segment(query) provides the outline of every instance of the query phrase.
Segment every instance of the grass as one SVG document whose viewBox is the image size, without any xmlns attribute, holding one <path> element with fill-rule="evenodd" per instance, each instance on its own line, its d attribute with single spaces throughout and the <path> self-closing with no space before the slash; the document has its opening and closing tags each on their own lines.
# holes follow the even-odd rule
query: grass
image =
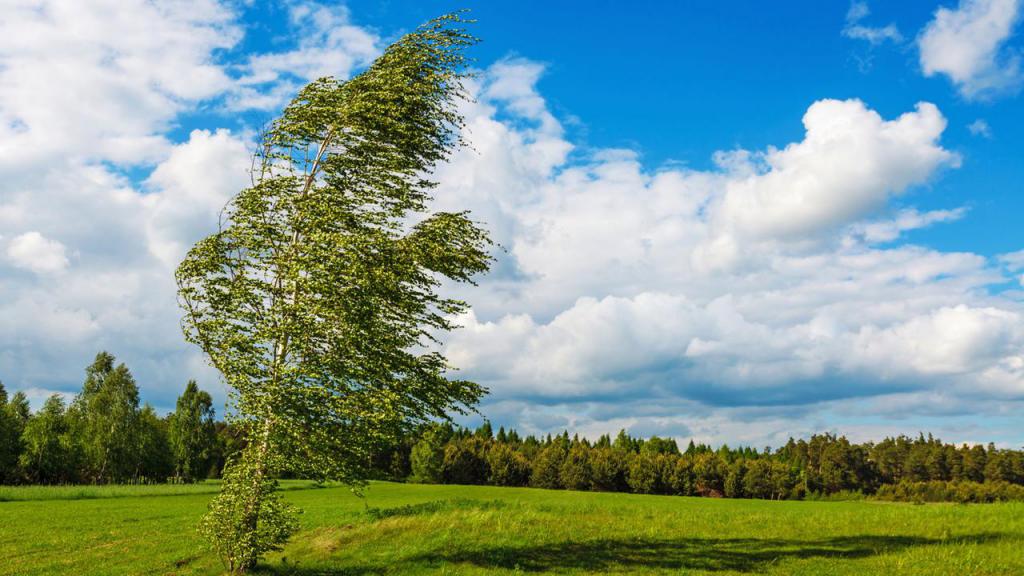
<svg viewBox="0 0 1024 576">
<path fill-rule="evenodd" d="M 264 575 L 488 574 L 936 574 L 1024 574 L 1024 503 L 977 505 L 930 504 L 918 505 L 869 502 L 777 502 L 584 493 L 510 488 L 373 484 L 361 500 L 342 487 L 316 488 L 308 482 L 288 482 L 286 498 L 304 509 L 302 530 L 282 552 L 270 556 L 257 572 Z M 8 502 L 0 502 L 0 574 L 219 574 L 219 562 L 203 549 L 194 529 L 216 484 L 189 486 L 79 488 L 82 499 L 70 499 L 73 488 L 7 488 L 0 492 Z"/>
<path fill-rule="evenodd" d="M 220 488 L 220 481 L 206 481 L 201 483 L 189 484 L 90 485 L 36 486 L 0 486 L 0 502 L 58 500 L 73 500 L 119 498 L 129 498 L 147 496 L 174 496 L 198 494 L 215 494 Z M 287 480 L 282 482 L 282 490 L 308 489 L 318 487 L 313 481 Z"/>
</svg>

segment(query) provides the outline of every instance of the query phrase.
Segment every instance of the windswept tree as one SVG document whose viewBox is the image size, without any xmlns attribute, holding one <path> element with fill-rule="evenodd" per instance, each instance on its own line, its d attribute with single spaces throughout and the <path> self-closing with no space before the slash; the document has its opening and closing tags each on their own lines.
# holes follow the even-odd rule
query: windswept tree
<svg viewBox="0 0 1024 576">
<path fill-rule="evenodd" d="M 274 476 L 283 469 L 358 485 L 368 476 L 372 450 L 414 425 L 468 408 L 485 392 L 475 383 L 447 377 L 449 366 L 435 340 L 455 327 L 452 318 L 467 308 L 464 302 L 439 296 L 441 281 L 467 282 L 490 267 L 489 236 L 464 212 L 430 212 L 433 168 L 458 146 L 462 120 L 455 106 L 464 95 L 465 49 L 476 41 L 460 27 L 459 16 L 451 15 L 430 22 L 392 44 L 364 73 L 346 81 L 325 77 L 306 86 L 267 130 L 254 162 L 253 184 L 228 202 L 219 231 L 196 244 L 176 270 L 186 338 L 201 347 L 232 389 L 233 418 L 248 431 L 248 446 L 225 470 L 222 493 L 213 501 L 202 527 L 231 572 L 241 572 L 254 565 L 262 553 L 279 546 L 296 526 L 293 517 L 276 495 Z"/>
<path fill-rule="evenodd" d="M 168 436 L 174 459 L 175 476 L 181 480 L 191 482 L 205 477 L 209 470 L 216 443 L 213 402 L 211 397 L 207 392 L 200 390 L 194 380 L 190 380 L 181 396 L 177 400 L 175 412 L 169 418 Z"/>
</svg>

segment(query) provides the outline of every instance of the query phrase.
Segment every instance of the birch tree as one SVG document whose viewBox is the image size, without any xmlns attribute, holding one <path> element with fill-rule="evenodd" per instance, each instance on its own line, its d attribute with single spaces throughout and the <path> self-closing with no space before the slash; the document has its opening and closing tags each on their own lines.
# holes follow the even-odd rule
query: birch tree
<svg viewBox="0 0 1024 576">
<path fill-rule="evenodd" d="M 366 71 L 346 81 L 326 77 L 305 86 L 266 132 L 254 161 L 252 186 L 239 192 L 226 206 L 218 232 L 198 242 L 178 267 L 177 278 L 187 340 L 200 346 L 231 388 L 232 416 L 247 430 L 248 446 L 227 468 L 222 493 L 214 501 L 201 527 L 232 573 L 252 568 L 264 552 L 279 547 L 295 528 L 294 513 L 274 494 L 274 475 L 284 469 L 318 479 L 332 479 L 359 486 L 367 476 L 371 450 L 413 425 L 472 407 L 485 391 L 478 384 L 450 377 L 450 367 L 436 344 L 468 304 L 438 294 L 442 281 L 467 282 L 488 269 L 491 260 L 489 235 L 465 212 L 430 212 L 433 169 L 460 144 L 461 119 L 456 104 L 464 97 L 465 49 L 475 43 L 455 14 L 428 23 L 392 44 Z"/>
</svg>

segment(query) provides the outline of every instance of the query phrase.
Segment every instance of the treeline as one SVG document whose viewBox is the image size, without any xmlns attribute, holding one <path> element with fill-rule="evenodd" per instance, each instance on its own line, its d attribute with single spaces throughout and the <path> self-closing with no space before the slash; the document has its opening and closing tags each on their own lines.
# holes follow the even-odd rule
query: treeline
<svg viewBox="0 0 1024 576">
<path fill-rule="evenodd" d="M 211 396 L 190 381 L 179 398 L 174 412 L 161 418 L 149 404 L 140 406 L 138 387 L 128 368 L 106 352 L 101 352 L 87 369 L 81 392 L 69 404 L 59 395 L 50 396 L 38 412 L 31 413 L 27 397 L 21 391 L 10 397 L 0 383 L 0 483 L 15 484 L 125 483 L 184 482 L 218 476 L 226 458 L 241 447 L 244 441 L 235 428 L 215 421 Z"/>
<path fill-rule="evenodd" d="M 373 452 L 369 465 L 380 479 L 429 483 L 474 484 L 712 497 L 779 499 L 823 499 L 870 497 L 884 500 L 986 502 L 1001 500 L 1024 500 L 1024 452 L 981 445 L 950 445 L 929 436 L 888 438 L 878 443 L 855 444 L 829 433 L 793 441 L 777 449 L 713 447 L 691 441 L 682 451 L 673 438 L 634 438 L 624 431 L 592 441 L 563 434 L 543 437 L 525 436 L 486 423 L 474 430 L 440 423 L 417 427 L 395 443 Z M 103 351 L 88 368 L 81 392 L 68 404 L 60 395 L 52 395 L 35 414 L 21 391 L 9 397 L 0 383 L 0 483 L 23 484 L 185 482 L 218 477 L 226 461 L 246 444 L 240 427 L 216 421 L 211 396 L 189 381 L 173 412 L 161 418 L 149 404 L 140 404 L 138 387 L 128 368 Z"/>
<path fill-rule="evenodd" d="M 889 438 L 877 443 L 854 444 L 844 437 L 827 434 L 814 435 L 808 440 L 792 440 L 778 449 L 712 447 L 691 442 L 681 451 L 675 440 L 656 437 L 635 439 L 622 430 L 614 439 L 605 434 L 595 442 L 567 435 L 522 438 L 514 431 L 498 430 L 496 434 L 488 423 L 475 430 L 439 425 L 428 426 L 401 444 L 378 454 L 375 467 L 382 478 L 429 483 L 474 484 L 712 497 L 782 499 L 874 497 L 891 500 L 986 502 L 1000 500 L 1024 500 L 1024 452 L 993 447 L 944 444 L 931 436 Z"/>
</svg>

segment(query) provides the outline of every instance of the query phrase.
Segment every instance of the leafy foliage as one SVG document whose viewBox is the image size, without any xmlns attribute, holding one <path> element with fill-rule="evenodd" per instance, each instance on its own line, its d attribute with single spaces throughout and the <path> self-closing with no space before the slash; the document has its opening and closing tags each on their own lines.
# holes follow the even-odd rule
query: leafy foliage
<svg viewBox="0 0 1024 576">
<path fill-rule="evenodd" d="M 263 554 L 270 551 L 278 550 L 299 527 L 295 508 L 283 502 L 277 490 L 278 482 L 264 475 L 256 485 L 254 498 L 252 477 L 256 476 L 258 464 L 247 459 L 248 454 L 244 453 L 240 458 L 230 463 L 225 470 L 221 491 L 212 501 L 200 524 L 200 533 L 206 537 L 230 574 L 240 574 L 253 567 Z"/>
<path fill-rule="evenodd" d="M 242 535 L 261 530 L 265 480 L 283 471 L 358 485 L 371 475 L 372 455 L 413 424 L 465 410 L 477 402 L 485 390 L 473 382 L 447 378 L 448 362 L 433 346 L 442 333 L 455 328 L 452 318 L 467 309 L 466 303 L 438 295 L 442 279 L 464 283 L 488 269 L 491 260 L 487 233 L 462 212 L 429 212 L 432 170 L 458 145 L 462 121 L 455 104 L 464 97 L 465 51 L 476 40 L 459 27 L 461 18 L 451 14 L 428 23 L 392 44 L 366 71 L 346 82 L 326 77 L 305 86 L 266 132 L 254 163 L 253 185 L 237 194 L 225 208 L 219 231 L 194 245 L 176 271 L 186 339 L 200 346 L 233 390 L 234 415 L 250 438 L 243 457 L 250 490 L 235 482 L 230 498 L 247 502 L 206 525 L 226 531 L 214 542 L 246 542 L 220 549 L 245 555 L 232 565 L 245 567 L 275 540 Z"/>
<path fill-rule="evenodd" d="M 193 481 L 206 477 L 215 448 L 216 436 L 214 421 L 213 401 L 209 394 L 200 390 L 194 380 L 190 380 L 183 394 L 178 398 L 175 411 L 169 419 L 169 440 L 174 458 L 174 468 L 176 477 L 185 481 Z"/>
</svg>

